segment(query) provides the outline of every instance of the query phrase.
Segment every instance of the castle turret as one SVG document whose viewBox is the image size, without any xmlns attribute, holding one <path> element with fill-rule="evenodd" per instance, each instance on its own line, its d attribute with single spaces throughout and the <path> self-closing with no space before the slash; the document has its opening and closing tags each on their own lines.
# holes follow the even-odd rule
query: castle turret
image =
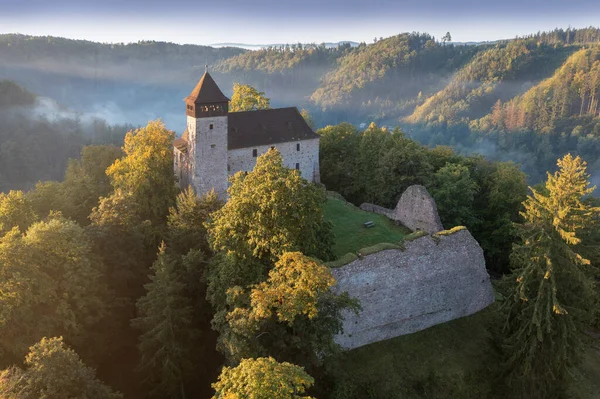
<svg viewBox="0 0 600 399">
<path fill-rule="evenodd" d="M 227 168 L 228 160 L 228 104 L 229 100 L 221 91 L 208 72 L 205 72 L 191 94 L 185 99 L 187 120 L 187 155 L 190 163 L 189 180 L 199 197 L 214 188 L 221 197 L 225 196 L 227 188 L 228 174 Z"/>
</svg>

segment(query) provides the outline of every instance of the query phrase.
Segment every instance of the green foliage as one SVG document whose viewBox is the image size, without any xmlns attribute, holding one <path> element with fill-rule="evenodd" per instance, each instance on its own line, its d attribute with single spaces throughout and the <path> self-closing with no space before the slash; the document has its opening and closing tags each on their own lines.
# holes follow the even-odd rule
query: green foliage
<svg viewBox="0 0 600 399">
<path fill-rule="evenodd" d="M 169 209 L 169 215 L 167 220 L 168 228 L 168 237 L 167 241 L 171 249 L 180 254 L 187 254 L 190 250 L 199 249 L 207 253 L 209 252 L 207 237 L 207 231 L 205 225 L 211 213 L 219 209 L 223 204 L 219 199 L 217 194 L 213 191 L 204 194 L 202 198 L 199 198 L 191 187 L 188 187 L 179 194 L 176 198 L 176 206 Z"/>
<path fill-rule="evenodd" d="M 105 399 L 117 399 L 122 398 L 121 394 L 116 392 L 96 378 L 95 370 L 85 365 L 74 351 L 66 346 L 62 338 L 44 338 L 30 348 L 25 360 L 26 369 L 12 368 L 0 372 L 0 397 L 8 399 L 36 398 L 43 399 L 68 398 Z"/>
<path fill-rule="evenodd" d="M 598 116 L 598 98 L 600 94 L 600 48 L 595 46 L 590 48 L 584 48 L 571 55 L 560 68 L 556 70 L 552 76 L 533 87 L 523 94 L 503 104 L 499 101 L 485 118 L 473 124 L 478 130 L 490 130 L 494 129 L 510 131 L 525 129 L 546 133 L 552 130 L 558 123 L 571 117 Z"/>
<path fill-rule="evenodd" d="M 544 44 L 538 45 L 537 41 L 521 39 L 497 44 L 493 47 L 478 53 L 455 75 L 447 86 L 427 99 L 423 104 L 416 107 L 412 115 L 405 120 L 413 123 L 420 122 L 444 124 L 453 124 L 485 115 L 499 98 L 504 100 L 520 93 L 520 85 L 510 82 L 528 79 L 535 79 L 552 70 L 553 63 L 548 63 L 545 57 L 551 56 L 554 62 L 560 59 L 560 51 L 569 53 L 569 49 L 560 49 Z"/>
<path fill-rule="evenodd" d="M 478 50 L 475 46 L 448 46 L 444 48 L 435 42 L 429 34 L 405 33 L 378 41 L 370 45 L 362 44 L 338 59 L 336 68 L 325 75 L 321 84 L 312 94 L 311 99 L 319 108 L 327 110 L 340 110 L 345 119 L 356 120 L 356 114 L 366 116 L 375 114 L 381 117 L 399 116 L 411 111 L 419 100 L 416 98 L 423 89 L 439 85 L 443 79 L 461 65 L 467 57 Z M 391 93 L 390 86 L 395 88 Z"/>
<path fill-rule="evenodd" d="M 32 223 L 36 221 L 38 217 L 32 207 L 31 203 L 23 193 L 22 191 L 10 191 L 8 194 L 0 193 L 0 237 L 10 231 L 13 227 L 17 227 L 21 231 L 25 231 Z"/>
<path fill-rule="evenodd" d="M 193 327 L 193 303 L 190 297 L 185 296 L 185 274 L 180 260 L 175 256 L 171 256 L 166 253 L 166 247 L 163 243 L 159 251 L 158 258 L 151 268 L 153 273 L 150 277 L 151 282 L 145 285 L 146 295 L 137 301 L 137 306 L 139 317 L 132 320 L 132 325 L 142 332 L 139 341 L 139 347 L 141 355 L 140 369 L 145 376 L 146 383 L 150 386 L 151 396 L 159 398 L 186 398 L 185 384 L 192 378 L 194 370 L 194 350 L 197 346 L 198 331 Z"/>
<path fill-rule="evenodd" d="M 243 85 L 236 82 L 233 87 L 233 94 L 230 101 L 229 108 L 229 112 L 252 111 L 266 109 L 270 109 L 270 99 L 266 97 L 264 92 L 260 92 L 250 85 Z"/>
<path fill-rule="evenodd" d="M 390 208 L 394 207 L 401 193 L 412 184 L 422 184 L 430 171 L 425 148 L 407 137 L 398 129 L 391 132 L 379 128 L 374 124 L 362 133 L 358 133 L 355 128 L 347 124 L 319 129 L 321 137 L 320 149 L 321 179 L 326 186 L 338 192 L 355 204 L 366 202 L 373 203 Z"/>
<path fill-rule="evenodd" d="M 324 209 L 326 219 L 331 222 L 333 228 L 332 230 L 335 237 L 334 254 L 337 257 L 344 257 L 349 253 L 355 253 L 362 248 L 383 242 L 396 242 L 401 241 L 408 232 L 408 229 L 397 225 L 386 217 L 382 215 L 367 212 L 363 211 L 351 204 L 338 199 L 335 199 L 330 197 L 325 204 Z M 368 229 L 363 224 L 368 221 L 373 221 L 376 225 Z"/>
<path fill-rule="evenodd" d="M 107 168 L 123 155 L 122 150 L 116 146 L 108 145 L 97 145 L 83 147 L 80 159 L 70 160 L 65 173 L 65 177 L 60 187 L 62 199 L 62 206 L 53 209 L 62 211 L 65 216 L 73 219 L 83 226 L 89 224 L 89 216 L 93 208 L 97 206 L 100 198 L 109 196 L 112 190 L 112 186 L 106 173 Z"/>
<path fill-rule="evenodd" d="M 220 209 L 213 213 L 207 226 L 212 249 L 217 252 L 211 263 L 208 276 L 208 297 L 216 311 L 212 326 L 219 332 L 219 348 L 231 362 L 238 362 L 243 358 L 272 355 L 311 368 L 319 367 L 325 357 L 339 350 L 332 337 L 341 330 L 341 312 L 345 309 L 354 309 L 356 305 L 346 294 L 336 295 L 328 289 L 332 284 L 331 272 L 318 262 L 306 256 L 330 259 L 332 238 L 329 224 L 324 217 L 322 208 L 326 198 L 323 190 L 301 178 L 298 172 L 283 167 L 280 155 L 275 149 L 258 158 L 254 171 L 247 174 L 238 173 L 231 180 L 228 202 Z M 302 310 L 304 305 L 310 305 L 306 313 Z"/>
<path fill-rule="evenodd" d="M 109 304 L 107 288 L 102 278 L 102 269 L 92 254 L 89 239 L 82 229 L 73 222 L 52 214 L 48 220 L 35 223 L 22 235 L 15 228 L 0 239 L 0 352 L 17 357 L 22 356 L 28 347 L 45 335 L 64 336 L 79 347 L 85 343 L 90 334 L 104 318 Z"/>
<path fill-rule="evenodd" d="M 12 107 L 16 106 L 31 105 L 35 102 L 36 96 L 32 93 L 27 90 L 16 83 L 12 81 L 8 80 L 0 80 L 0 109 Z"/>
<path fill-rule="evenodd" d="M 136 213 L 140 220 L 149 220 L 154 224 L 159 226 L 165 223 L 170 207 L 175 202 L 176 188 L 176 183 L 173 171 L 173 145 L 174 133 L 166 129 L 165 125 L 160 121 L 150 121 L 146 127 L 128 132 L 125 138 L 123 149 L 125 156 L 117 160 L 108 168 L 106 172 L 115 191 L 127 193 L 137 208 Z M 103 202 L 109 201 L 108 197 L 101 200 L 101 207 Z"/>
<path fill-rule="evenodd" d="M 278 150 L 272 149 L 258 158 L 254 170 L 247 174 L 239 172 L 230 179 L 231 185 L 228 191 L 229 199 L 225 205 L 214 213 L 208 226 L 211 245 L 214 251 L 227 251 L 242 259 L 252 258 L 274 261 L 284 252 L 296 251 L 325 260 L 330 260 L 332 239 L 330 224 L 324 218 L 322 207 L 326 200 L 324 191 L 301 177 L 298 171 L 285 168 L 282 163 L 282 158 Z"/>
<path fill-rule="evenodd" d="M 471 176 L 468 167 L 460 164 L 449 164 L 439 169 L 431 178 L 430 191 L 432 196 L 435 200 L 441 219 L 443 225 L 450 227 L 466 224 L 473 225 L 476 223 L 473 204 L 476 195 L 480 188 Z"/>
<path fill-rule="evenodd" d="M 589 269 L 590 262 L 575 251 L 574 245 L 581 243 L 578 233 L 599 214 L 600 208 L 590 206 L 582 201 L 584 197 L 593 191 L 589 186 L 585 162 L 569 154 L 558 161 L 559 171 L 552 175 L 548 173 L 547 194 L 534 190 L 524 203 L 525 210 L 522 214 L 525 222 L 518 228 L 522 243 L 514 247 L 510 260 L 514 273 L 505 283 L 510 296 L 503 307 L 506 315 L 504 348 L 506 357 L 506 372 L 518 396 L 530 398 L 565 397 L 567 374 L 579 362 L 583 348 L 582 337 L 592 317 L 591 307 L 595 299 L 593 276 Z"/>
<path fill-rule="evenodd" d="M 526 192 L 525 175 L 514 163 L 489 162 L 480 156 L 460 156 L 452 148 L 440 146 L 429 148 L 420 145 L 397 131 L 390 133 L 373 125 L 361 133 L 347 123 L 318 130 L 321 135 L 320 161 L 322 182 L 331 190 L 339 192 L 355 204 L 370 202 L 389 208 L 394 208 L 400 196 L 409 185 L 416 184 L 426 185 L 437 201 L 441 219 L 448 227 L 465 224 L 484 249 L 488 267 L 499 272 L 506 271 L 510 248 L 515 238 L 513 223 L 519 221 L 519 211 Z M 374 229 L 359 229 L 351 215 L 359 215 L 355 212 L 349 212 L 330 200 L 325 207 L 332 215 L 336 240 L 335 254 L 339 256 L 379 242 L 396 242 L 400 239 L 375 238 L 361 242 L 361 238 L 380 232 L 377 226 L 386 225 L 384 216 L 365 213 L 363 223 L 369 220 L 377 221 Z M 393 234 L 392 230 L 384 234 Z"/>
<path fill-rule="evenodd" d="M 243 359 L 237 367 L 224 367 L 218 381 L 212 385 L 216 392 L 212 399 L 311 399 L 311 397 L 302 395 L 314 384 L 314 379 L 300 367 L 286 362 L 279 363 L 271 357 L 263 358 L 253 359 Z"/>
</svg>

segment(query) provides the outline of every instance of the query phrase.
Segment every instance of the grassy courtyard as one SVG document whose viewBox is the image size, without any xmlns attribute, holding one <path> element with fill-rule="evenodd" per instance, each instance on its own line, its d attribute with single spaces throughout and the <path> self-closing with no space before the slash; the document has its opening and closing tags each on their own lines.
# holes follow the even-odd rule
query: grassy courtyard
<svg viewBox="0 0 600 399">
<path fill-rule="evenodd" d="M 349 252 L 355 252 L 363 248 L 384 242 L 396 243 L 402 240 L 410 231 L 403 226 L 399 226 L 394 223 L 385 216 L 363 211 L 354 206 L 339 199 L 329 197 L 324 209 L 326 218 L 333 224 L 333 230 L 335 237 L 334 253 L 336 257 L 340 257 Z M 374 222 L 374 226 L 369 228 L 365 227 L 364 223 L 369 221 Z"/>
</svg>

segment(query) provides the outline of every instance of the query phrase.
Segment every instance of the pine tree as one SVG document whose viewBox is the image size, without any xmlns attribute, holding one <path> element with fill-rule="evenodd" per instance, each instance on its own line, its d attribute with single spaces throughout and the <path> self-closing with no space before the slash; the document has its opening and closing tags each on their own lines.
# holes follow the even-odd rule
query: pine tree
<svg viewBox="0 0 600 399">
<path fill-rule="evenodd" d="M 193 311 L 190 300 L 184 295 L 185 285 L 181 280 L 179 272 L 180 265 L 179 258 L 166 253 L 166 247 L 163 242 L 160 248 L 158 258 L 151 269 L 155 273 L 150 277 L 151 282 L 145 285 L 147 294 L 137 301 L 138 312 L 140 316 L 132 321 L 132 325 L 142 331 L 139 344 L 141 354 L 140 369 L 144 374 L 148 383 L 151 387 L 151 396 L 159 398 L 175 398 L 182 399 L 186 397 L 186 382 L 193 368 L 193 356 L 197 332 L 192 325 Z"/>
<path fill-rule="evenodd" d="M 590 206 L 582 200 L 595 189 L 589 187 L 585 162 L 568 154 L 558 161 L 559 170 L 553 175 L 549 174 L 545 189 L 547 193 L 532 189 L 532 193 L 524 203 L 525 211 L 521 214 L 525 221 L 518 229 L 523 243 L 514 246 L 511 256 L 512 275 L 507 283 L 511 294 L 504 307 L 507 316 L 504 333 L 505 337 L 506 367 L 511 384 L 523 398 L 558 398 L 563 396 L 568 370 L 578 363 L 583 346 L 582 334 L 591 317 L 594 298 L 594 281 L 589 266 L 590 262 L 575 251 L 575 246 L 580 243 L 579 233 L 600 212 L 600 208 Z"/>
</svg>

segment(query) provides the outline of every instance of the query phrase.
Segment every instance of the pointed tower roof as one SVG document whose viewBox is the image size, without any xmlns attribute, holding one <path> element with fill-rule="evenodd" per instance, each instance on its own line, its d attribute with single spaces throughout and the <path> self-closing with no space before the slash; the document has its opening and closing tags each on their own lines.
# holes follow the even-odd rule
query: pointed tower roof
<svg viewBox="0 0 600 399">
<path fill-rule="evenodd" d="M 204 104 L 228 102 L 229 100 L 221 91 L 213 79 L 208 72 L 205 72 L 201 79 L 186 100 L 194 103 L 195 104 Z"/>
</svg>

